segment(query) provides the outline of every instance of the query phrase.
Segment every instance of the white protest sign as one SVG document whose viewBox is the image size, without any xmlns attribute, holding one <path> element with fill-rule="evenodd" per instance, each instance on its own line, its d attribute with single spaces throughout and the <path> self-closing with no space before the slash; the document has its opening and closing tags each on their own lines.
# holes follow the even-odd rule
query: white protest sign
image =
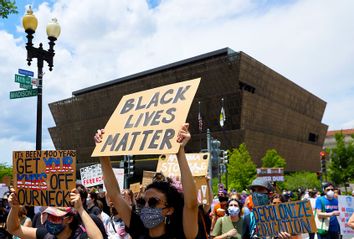
<svg viewBox="0 0 354 239">
<path fill-rule="evenodd" d="M 84 186 L 86 187 L 90 187 L 103 184 L 103 175 L 101 167 L 101 164 L 94 164 L 96 165 L 87 166 L 89 167 L 80 168 L 81 181 Z"/>
<path fill-rule="evenodd" d="M 354 212 L 354 197 L 350 196 L 338 196 L 338 205 L 340 213 L 338 220 L 340 225 L 341 233 L 343 236 L 343 238 L 354 238 L 354 230 L 350 228 L 347 224 L 349 219 Z"/>
<path fill-rule="evenodd" d="M 188 164 L 193 176 L 203 176 L 207 175 L 208 168 L 210 155 L 209 153 L 189 153 L 191 154 L 186 154 L 186 157 Z M 166 155 L 161 155 L 158 162 L 157 168 L 156 172 L 162 172 L 165 176 L 172 177 L 176 177 L 180 176 L 180 171 L 177 159 L 177 156 L 174 154 L 170 154 Z"/>
</svg>

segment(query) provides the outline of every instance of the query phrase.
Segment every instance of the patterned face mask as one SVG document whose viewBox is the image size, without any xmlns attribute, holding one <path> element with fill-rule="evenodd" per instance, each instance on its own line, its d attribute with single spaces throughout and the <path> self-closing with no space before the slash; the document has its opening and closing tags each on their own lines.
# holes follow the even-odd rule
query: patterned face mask
<svg viewBox="0 0 354 239">
<path fill-rule="evenodd" d="M 65 227 L 64 226 L 63 224 L 56 224 L 49 221 L 46 221 L 45 223 L 45 227 L 48 232 L 53 235 L 57 235 L 63 231 Z"/>
<path fill-rule="evenodd" d="M 155 227 L 163 222 L 165 217 L 162 214 L 162 208 L 158 208 L 144 207 L 143 209 L 142 207 L 140 214 L 140 218 L 146 228 L 150 229 Z"/>
<path fill-rule="evenodd" d="M 267 193 L 261 193 L 253 192 L 252 195 L 252 200 L 255 206 L 261 206 L 269 204 L 269 197 Z"/>
</svg>

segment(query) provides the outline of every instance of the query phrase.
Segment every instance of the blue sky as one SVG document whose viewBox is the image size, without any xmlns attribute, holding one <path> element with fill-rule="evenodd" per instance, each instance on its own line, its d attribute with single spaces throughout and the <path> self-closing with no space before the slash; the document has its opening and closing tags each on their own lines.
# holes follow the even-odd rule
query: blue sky
<svg viewBox="0 0 354 239">
<path fill-rule="evenodd" d="M 182 0 L 107 0 L 103 1 L 89 0 L 56 0 L 58 1 L 20 0 L 17 3 L 19 14 L 0 20 L 0 78 L 2 82 L 0 89 L 0 104 L 2 112 L 0 118 L 0 162 L 11 162 L 11 151 L 16 150 L 30 150 L 35 148 L 36 97 L 14 100 L 9 100 L 9 91 L 19 90 L 18 84 L 14 82 L 14 75 L 20 67 L 36 72 L 36 60 L 31 67 L 26 66 L 25 36 L 21 24 L 21 20 L 27 5 L 31 4 L 39 23 L 34 40 L 35 47 L 41 42 L 48 48 L 45 27 L 52 17 L 56 17 L 61 26 L 62 31 L 55 47 L 54 69 L 50 72 L 45 64 L 43 107 L 43 149 L 53 149 L 53 145 L 47 129 L 55 125 L 47 104 L 69 98 L 72 92 L 80 89 L 222 48 L 229 47 L 236 51 L 243 51 L 317 96 L 328 103 L 322 122 L 328 125 L 330 129 L 354 128 L 354 79 L 353 57 L 354 53 L 354 16 L 351 11 L 354 7 L 354 1 L 344 0 L 339 4 L 330 0 L 288 0 L 284 1 L 270 0 L 196 0 L 192 1 Z"/>
</svg>

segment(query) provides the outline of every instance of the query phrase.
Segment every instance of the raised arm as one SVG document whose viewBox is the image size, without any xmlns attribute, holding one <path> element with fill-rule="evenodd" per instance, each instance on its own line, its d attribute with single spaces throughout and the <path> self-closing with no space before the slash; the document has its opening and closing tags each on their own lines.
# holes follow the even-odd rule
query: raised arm
<svg viewBox="0 0 354 239">
<path fill-rule="evenodd" d="M 120 217 L 124 222 L 127 227 L 130 227 L 131 211 L 132 210 L 128 204 L 123 198 L 120 192 L 120 190 L 119 185 L 115 176 L 113 170 L 109 157 L 100 157 L 100 162 L 102 167 L 104 183 L 106 188 L 107 194 L 110 198 L 113 203 L 114 206 L 118 212 Z M 104 130 L 102 129 L 103 130 L 98 130 L 94 138 L 96 143 L 96 144 L 100 144 L 102 141 L 102 135 L 104 134 Z"/>
<path fill-rule="evenodd" d="M 6 225 L 7 223 L 7 231 L 11 234 L 16 236 L 20 238 L 29 239 L 35 239 L 36 237 L 36 233 L 37 229 L 36 228 L 28 227 L 24 227 L 20 225 L 18 216 L 19 208 L 19 204 L 17 199 L 17 195 L 16 195 L 14 190 L 13 189 L 8 199 L 8 201 L 11 207 L 7 220 Z"/>
<path fill-rule="evenodd" d="M 183 222 L 183 227 L 186 238 L 196 238 L 198 231 L 198 206 L 196 184 L 195 186 L 194 180 L 186 159 L 185 152 L 184 148 L 188 141 L 190 140 L 191 136 L 188 130 L 189 124 L 184 124 L 178 134 L 177 140 L 180 144 L 180 148 L 177 154 L 177 157 L 181 174 L 181 180 L 183 188 L 184 194 Z"/>
<path fill-rule="evenodd" d="M 101 232 L 97 226 L 89 215 L 84 209 L 82 205 L 82 200 L 81 202 L 79 191 L 78 193 L 77 189 L 73 189 L 70 194 L 71 202 L 74 206 L 74 207 L 78 212 L 86 230 L 88 238 L 103 239 L 103 236 Z"/>
</svg>

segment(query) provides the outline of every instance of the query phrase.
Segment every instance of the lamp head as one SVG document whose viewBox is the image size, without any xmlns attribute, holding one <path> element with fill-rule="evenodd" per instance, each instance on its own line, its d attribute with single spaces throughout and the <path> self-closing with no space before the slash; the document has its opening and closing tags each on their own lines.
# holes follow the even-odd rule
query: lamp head
<svg viewBox="0 0 354 239">
<path fill-rule="evenodd" d="M 59 37 L 61 30 L 60 25 L 58 23 L 56 18 L 53 18 L 51 22 L 47 24 L 46 30 L 48 37 L 50 40 L 54 40 L 55 41 Z"/>
<path fill-rule="evenodd" d="M 28 9 L 26 14 L 22 19 L 22 23 L 25 30 L 25 32 L 33 34 L 36 30 L 38 23 L 38 21 L 34 14 L 33 16 L 33 12 L 32 10 L 30 5 Z"/>
</svg>

